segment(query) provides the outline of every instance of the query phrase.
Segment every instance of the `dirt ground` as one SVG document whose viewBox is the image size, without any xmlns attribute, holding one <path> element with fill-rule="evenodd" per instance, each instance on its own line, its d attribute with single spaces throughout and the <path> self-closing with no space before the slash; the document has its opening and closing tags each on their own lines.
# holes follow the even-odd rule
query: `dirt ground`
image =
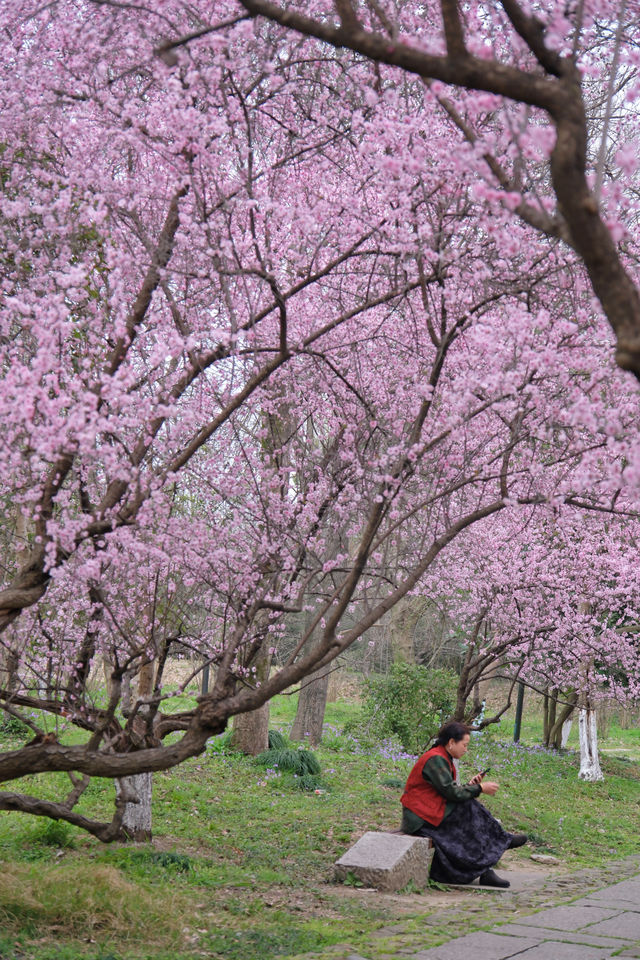
<svg viewBox="0 0 640 960">
<path fill-rule="evenodd" d="M 500 876 L 510 881 L 511 887 L 506 890 L 501 888 L 479 888 L 477 883 L 466 886 L 451 886 L 444 889 L 430 888 L 424 892 L 407 894 L 397 893 L 384 893 L 373 889 L 342 886 L 342 895 L 353 898 L 368 904 L 387 905 L 399 913 L 415 913 L 433 906 L 460 904 L 477 895 L 481 889 L 498 897 L 508 894 L 517 894 L 541 890 L 549 880 L 555 878 L 559 880 L 568 873 L 561 863 L 554 865 L 538 864 L 530 859 L 517 858 L 507 853 L 496 870 Z"/>
</svg>

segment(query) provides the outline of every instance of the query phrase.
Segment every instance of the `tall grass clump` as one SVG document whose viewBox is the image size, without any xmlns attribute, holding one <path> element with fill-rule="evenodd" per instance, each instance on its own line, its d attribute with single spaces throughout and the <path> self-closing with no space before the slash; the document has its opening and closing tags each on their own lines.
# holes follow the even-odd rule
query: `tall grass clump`
<svg viewBox="0 0 640 960">
<path fill-rule="evenodd" d="M 267 768 L 276 769 L 281 772 L 288 772 L 300 777 L 307 775 L 318 776 L 322 767 L 314 753 L 306 749 L 296 749 L 284 747 L 266 750 L 255 758 L 257 763 Z"/>
<path fill-rule="evenodd" d="M 102 941 L 112 938 L 145 944 L 173 942 L 177 947 L 181 941 L 181 910 L 172 908 L 168 895 L 158 898 L 138 884 L 131 882 L 114 866 L 75 863 L 66 865 L 12 864 L 4 862 L 0 879 L 0 930 L 32 936 L 47 935 L 54 929 L 58 938 L 93 939 L 99 934 Z"/>
</svg>

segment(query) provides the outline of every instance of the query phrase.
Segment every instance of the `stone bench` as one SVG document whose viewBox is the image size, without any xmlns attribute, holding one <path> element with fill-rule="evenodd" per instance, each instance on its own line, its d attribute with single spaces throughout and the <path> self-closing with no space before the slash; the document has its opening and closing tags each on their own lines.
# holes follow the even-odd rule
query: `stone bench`
<svg viewBox="0 0 640 960">
<path fill-rule="evenodd" d="M 343 881 L 352 876 L 364 885 L 386 892 L 395 892 L 402 889 L 411 881 L 419 887 L 426 887 L 433 853 L 432 840 L 400 833 L 376 832 L 366 832 L 334 865 L 337 881 Z"/>
</svg>

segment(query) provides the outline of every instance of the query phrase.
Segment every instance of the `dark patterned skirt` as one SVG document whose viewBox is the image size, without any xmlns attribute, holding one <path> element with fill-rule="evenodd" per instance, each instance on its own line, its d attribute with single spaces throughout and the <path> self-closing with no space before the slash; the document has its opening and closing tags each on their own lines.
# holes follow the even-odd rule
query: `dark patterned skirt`
<svg viewBox="0 0 640 960">
<path fill-rule="evenodd" d="M 430 877 L 436 881 L 463 884 L 470 883 L 487 869 L 496 865 L 509 844 L 510 836 L 484 806 L 474 798 L 458 804 L 438 827 L 426 823 L 413 836 L 431 837 L 435 848 Z"/>
</svg>

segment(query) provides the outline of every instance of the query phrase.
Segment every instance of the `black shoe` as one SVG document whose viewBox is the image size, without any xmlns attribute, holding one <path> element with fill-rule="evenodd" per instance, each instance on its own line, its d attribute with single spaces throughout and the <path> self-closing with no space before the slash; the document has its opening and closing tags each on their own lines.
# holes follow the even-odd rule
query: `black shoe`
<svg viewBox="0 0 640 960">
<path fill-rule="evenodd" d="M 511 849 L 519 847 L 527 843 L 529 837 L 525 834 L 509 834 L 509 841 L 507 849 Z"/>
<path fill-rule="evenodd" d="M 510 887 L 510 881 L 501 878 L 491 869 L 487 869 L 480 875 L 479 880 L 480 885 L 502 888 L 506 888 Z"/>
</svg>

